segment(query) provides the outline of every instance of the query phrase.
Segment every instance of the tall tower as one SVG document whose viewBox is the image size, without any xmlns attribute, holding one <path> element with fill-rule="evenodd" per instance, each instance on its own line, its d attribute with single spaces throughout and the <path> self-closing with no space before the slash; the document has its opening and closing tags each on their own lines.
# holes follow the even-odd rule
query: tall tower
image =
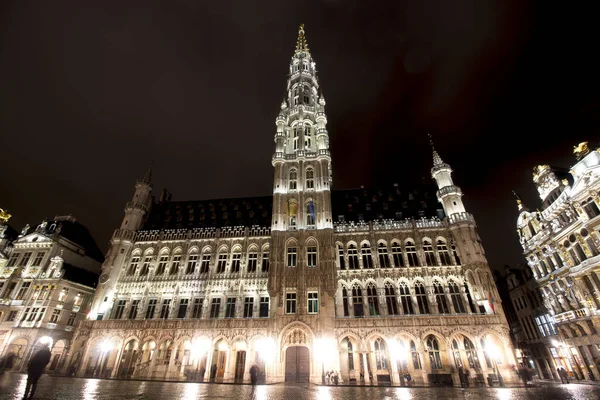
<svg viewBox="0 0 600 400">
<path fill-rule="evenodd" d="M 286 96 L 281 105 L 281 110 L 276 119 L 275 150 L 272 160 L 274 171 L 272 226 L 272 252 L 269 288 L 270 295 L 279 299 L 279 313 L 285 313 L 285 300 L 287 294 L 295 292 L 297 297 L 298 314 L 307 314 L 306 293 L 313 290 L 318 292 L 320 306 L 319 319 L 331 314 L 333 324 L 333 302 L 335 291 L 335 272 L 332 211 L 331 206 L 331 159 L 329 149 L 329 137 L 326 129 L 325 100 L 319 93 L 319 85 L 316 73 L 316 65 L 308 48 L 303 25 L 300 25 L 296 47 L 290 62 Z"/>
<path fill-rule="evenodd" d="M 111 309 L 112 305 L 112 298 L 116 283 L 125 259 L 129 254 L 135 236 L 135 232 L 141 228 L 149 211 L 152 204 L 152 164 L 143 178 L 138 180 L 135 185 L 134 192 L 132 200 L 127 203 L 124 211 L 125 213 L 120 229 L 115 230 L 110 241 L 110 247 L 103 263 L 100 277 L 88 318 L 93 319 L 102 319 L 106 311 Z"/>
</svg>

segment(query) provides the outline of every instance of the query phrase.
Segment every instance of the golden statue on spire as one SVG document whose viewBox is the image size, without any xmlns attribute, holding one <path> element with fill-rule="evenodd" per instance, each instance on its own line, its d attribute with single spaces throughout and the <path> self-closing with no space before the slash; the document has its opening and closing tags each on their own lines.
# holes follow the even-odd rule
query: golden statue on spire
<svg viewBox="0 0 600 400">
<path fill-rule="evenodd" d="M 10 219 L 12 215 L 10 214 L 5 210 L 1 208 L 0 209 L 0 222 L 5 223 L 7 223 L 9 219 Z"/>
<path fill-rule="evenodd" d="M 577 160 L 579 161 L 589 153 L 588 142 L 582 142 L 575 146 L 574 147 L 573 154 L 575 154 Z"/>
<path fill-rule="evenodd" d="M 304 52 L 309 53 L 309 49 L 307 43 L 305 35 L 304 26 L 304 24 L 300 24 L 299 28 L 297 41 L 296 46 L 296 53 L 300 52 Z"/>
</svg>

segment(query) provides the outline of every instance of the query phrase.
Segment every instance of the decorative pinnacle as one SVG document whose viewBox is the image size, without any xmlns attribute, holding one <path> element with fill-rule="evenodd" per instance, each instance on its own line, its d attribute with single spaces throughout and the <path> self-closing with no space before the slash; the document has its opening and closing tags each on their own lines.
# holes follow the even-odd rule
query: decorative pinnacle
<svg viewBox="0 0 600 400">
<path fill-rule="evenodd" d="M 429 141 L 430 144 L 433 152 L 433 160 L 434 166 L 437 166 L 443 164 L 443 162 L 441 158 L 437 152 L 434 147 L 433 140 L 431 134 L 428 133 Z"/>
<path fill-rule="evenodd" d="M 297 41 L 295 51 L 295 53 L 304 52 L 309 53 L 309 50 L 305 35 L 304 26 L 304 24 L 300 24 L 299 28 Z"/>
<path fill-rule="evenodd" d="M 152 173 L 153 166 L 154 160 L 152 160 L 152 161 L 149 168 L 145 174 L 143 179 L 141 180 L 147 183 L 151 183 Z"/>
<path fill-rule="evenodd" d="M 516 200 L 518 207 L 519 211 L 520 211 L 524 208 L 521 196 L 516 192 L 513 189 L 512 192 Z"/>
</svg>

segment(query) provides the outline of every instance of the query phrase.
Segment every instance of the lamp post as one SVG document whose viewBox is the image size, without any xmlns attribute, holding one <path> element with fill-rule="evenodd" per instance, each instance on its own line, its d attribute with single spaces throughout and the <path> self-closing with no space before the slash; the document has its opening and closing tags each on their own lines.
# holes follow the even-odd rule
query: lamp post
<svg viewBox="0 0 600 400">
<path fill-rule="evenodd" d="M 106 353 L 108 353 L 112 348 L 112 344 L 109 340 L 105 340 L 99 344 L 100 353 L 100 357 L 98 365 L 99 374 L 98 372 L 99 377 L 102 377 L 104 360 Z"/>
<path fill-rule="evenodd" d="M 486 351 L 488 352 L 488 356 L 492 359 L 493 363 L 494 370 L 496 374 L 500 387 L 504 387 L 504 383 L 498 367 L 498 360 L 501 355 L 499 349 L 494 345 L 492 341 L 488 338 L 486 342 Z"/>
</svg>

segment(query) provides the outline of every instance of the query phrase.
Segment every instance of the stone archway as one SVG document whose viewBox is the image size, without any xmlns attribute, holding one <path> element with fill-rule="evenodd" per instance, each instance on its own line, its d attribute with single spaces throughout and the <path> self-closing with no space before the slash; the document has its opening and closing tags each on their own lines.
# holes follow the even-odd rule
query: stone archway
<svg viewBox="0 0 600 400">
<path fill-rule="evenodd" d="M 295 383 L 308 383 L 310 376 L 310 357 L 308 347 L 297 345 L 288 347 L 287 346 L 285 358 L 285 381 Z"/>
</svg>

